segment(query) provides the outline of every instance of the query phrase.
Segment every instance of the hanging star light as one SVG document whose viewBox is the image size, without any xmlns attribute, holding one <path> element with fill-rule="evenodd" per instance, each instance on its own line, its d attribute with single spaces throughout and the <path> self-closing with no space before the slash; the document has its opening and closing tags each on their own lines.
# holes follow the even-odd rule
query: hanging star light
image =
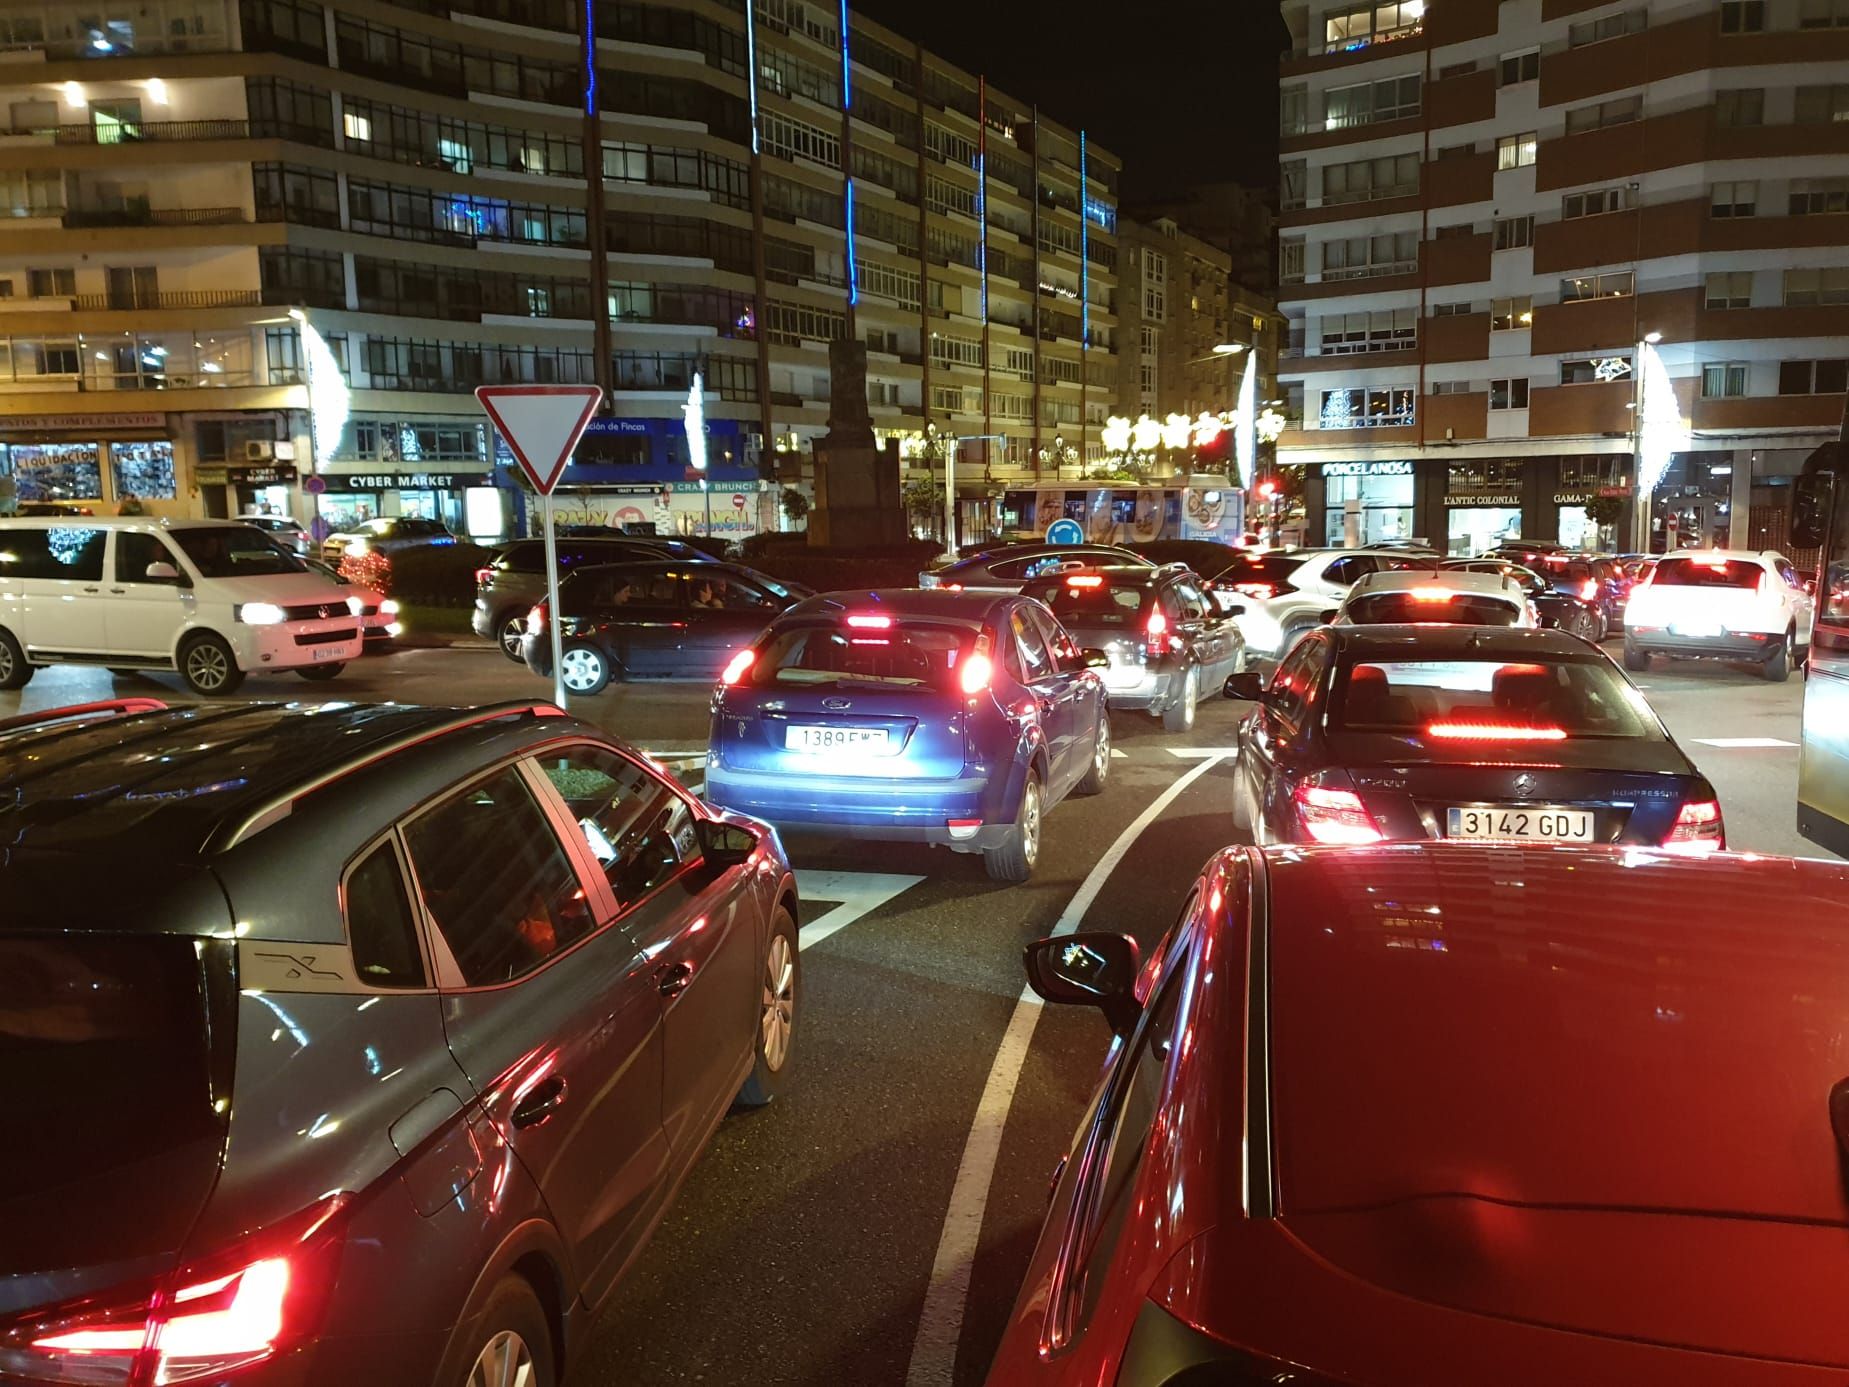
<svg viewBox="0 0 1849 1387">
<path fill-rule="evenodd" d="M 1184 415 L 1170 412 L 1161 427 L 1160 434 L 1162 446 L 1170 450 L 1182 450 L 1188 447 L 1192 431 L 1192 422 Z"/>
<path fill-rule="evenodd" d="M 1211 447 L 1223 431 L 1223 426 L 1220 419 L 1212 413 L 1203 411 L 1195 422 L 1193 428 L 1193 443 L 1196 448 L 1204 448 Z"/>
<path fill-rule="evenodd" d="M 1101 431 L 1101 442 L 1106 455 L 1124 455 L 1130 450 L 1132 438 L 1132 423 L 1127 417 L 1113 416 L 1107 419 Z"/>
<path fill-rule="evenodd" d="M 1259 440 L 1266 443 L 1276 443 L 1289 422 L 1286 416 L 1267 406 L 1259 415 L 1256 421 L 1256 430 Z"/>
<path fill-rule="evenodd" d="M 1163 435 L 1162 426 L 1146 414 L 1140 416 L 1132 427 L 1131 440 L 1134 451 L 1140 453 L 1152 453 L 1160 446 Z"/>
</svg>

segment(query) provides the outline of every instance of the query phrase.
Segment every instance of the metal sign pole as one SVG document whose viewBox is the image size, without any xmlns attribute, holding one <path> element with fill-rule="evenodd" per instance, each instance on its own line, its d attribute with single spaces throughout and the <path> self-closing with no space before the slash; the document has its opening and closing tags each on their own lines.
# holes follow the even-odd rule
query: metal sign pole
<svg viewBox="0 0 1849 1387">
<path fill-rule="evenodd" d="M 562 677 L 562 613 L 559 603 L 559 589 L 553 494 L 548 490 L 541 495 L 547 577 L 547 608 L 555 702 L 562 708 L 567 707 L 567 696 Z"/>
</svg>

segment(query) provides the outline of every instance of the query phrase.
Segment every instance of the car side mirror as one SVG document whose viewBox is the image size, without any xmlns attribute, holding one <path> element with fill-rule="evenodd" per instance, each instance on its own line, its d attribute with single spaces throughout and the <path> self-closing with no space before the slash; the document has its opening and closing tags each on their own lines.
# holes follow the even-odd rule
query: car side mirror
<svg viewBox="0 0 1849 1387">
<path fill-rule="evenodd" d="M 720 870 L 740 865 L 746 862 L 759 845 L 759 839 L 754 833 L 735 825 L 713 820 L 700 820 L 697 829 L 703 859 L 711 866 Z"/>
<path fill-rule="evenodd" d="M 1088 647 L 1081 649 L 1080 654 L 1085 666 L 1089 668 L 1100 669 L 1109 668 L 1111 661 L 1108 651 L 1098 648 Z"/>
<path fill-rule="evenodd" d="M 1024 963 L 1029 985 L 1044 1001 L 1055 1004 L 1092 1006 L 1102 1011 L 1114 1031 L 1121 1036 L 1131 1032 L 1142 1010 L 1134 994 L 1141 964 L 1140 948 L 1132 937 L 1104 932 L 1081 932 L 1039 939 L 1024 948 Z"/>
<path fill-rule="evenodd" d="M 1260 674 L 1255 671 L 1245 671 L 1229 675 L 1225 681 L 1223 692 L 1226 697 L 1252 702 L 1264 702 L 1266 694 L 1264 682 Z"/>
<path fill-rule="evenodd" d="M 164 582 L 181 582 L 181 574 L 171 562 L 157 561 L 149 564 L 143 576 L 149 581 Z"/>
</svg>

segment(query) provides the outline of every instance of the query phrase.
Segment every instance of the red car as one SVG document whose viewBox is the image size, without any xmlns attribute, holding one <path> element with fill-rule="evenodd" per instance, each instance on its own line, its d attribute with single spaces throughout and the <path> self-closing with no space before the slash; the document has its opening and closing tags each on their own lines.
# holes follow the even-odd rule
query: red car
<svg viewBox="0 0 1849 1387">
<path fill-rule="evenodd" d="M 1207 863 L 1181 920 L 1146 966 L 1126 937 L 1079 933 L 1028 946 L 1029 981 L 1046 1000 L 1099 1006 L 1117 1033 L 1099 1090 L 1057 1178 L 1046 1225 L 988 1380 L 990 1387 L 1258 1387 L 1563 1387 L 1841 1387 L 1849 1378 L 1849 1162 L 1849 864 L 1727 855 L 1688 861 L 1645 849 L 1409 844 L 1366 848 L 1227 849 Z"/>
</svg>

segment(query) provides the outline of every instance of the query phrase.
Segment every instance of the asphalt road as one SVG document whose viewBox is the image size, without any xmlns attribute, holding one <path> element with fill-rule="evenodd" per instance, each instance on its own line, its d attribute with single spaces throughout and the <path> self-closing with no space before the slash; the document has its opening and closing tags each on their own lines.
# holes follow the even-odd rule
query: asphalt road
<svg viewBox="0 0 1849 1387">
<path fill-rule="evenodd" d="M 804 893 L 804 987 L 792 1084 L 773 1107 L 727 1119 L 617 1301 L 597 1325 L 580 1383 L 603 1387 L 677 1383 L 973 1384 L 981 1381 L 1039 1227 L 1051 1172 L 1081 1113 L 1109 1039 L 1100 1018 L 1056 1009 L 1020 1008 L 1020 946 L 1075 916 L 1074 897 L 1095 888 L 1081 927 L 1121 930 L 1153 943 L 1178 910 L 1200 862 L 1230 838 L 1227 749 L 1243 705 L 1209 702 L 1191 736 L 1165 737 L 1149 719 L 1119 717 L 1112 779 L 1104 794 L 1053 809 L 1035 881 L 1009 889 L 987 881 L 978 859 L 920 848 L 790 841 Z M 1774 687 L 1732 668 L 1683 665 L 1638 677 L 1655 706 L 1720 791 L 1733 848 L 1814 854 L 1792 828 L 1801 680 Z M 549 687 L 489 649 L 412 649 L 359 662 L 330 684 L 253 677 L 242 696 L 320 701 L 332 698 L 468 703 L 549 695 Z M 619 688 L 572 710 L 644 748 L 671 755 L 703 750 L 707 687 L 684 684 Z M 43 670 L 22 694 L 0 694 L 0 714 L 130 693 L 181 698 L 173 677 L 111 678 L 99 670 Z M 1034 1023 L 1011 1093 L 998 1049 Z M 1125 838 L 1141 815 L 1192 772 L 1199 771 L 1140 832 Z M 971 1136 L 980 1115 L 1000 1143 L 990 1152 Z"/>
</svg>

